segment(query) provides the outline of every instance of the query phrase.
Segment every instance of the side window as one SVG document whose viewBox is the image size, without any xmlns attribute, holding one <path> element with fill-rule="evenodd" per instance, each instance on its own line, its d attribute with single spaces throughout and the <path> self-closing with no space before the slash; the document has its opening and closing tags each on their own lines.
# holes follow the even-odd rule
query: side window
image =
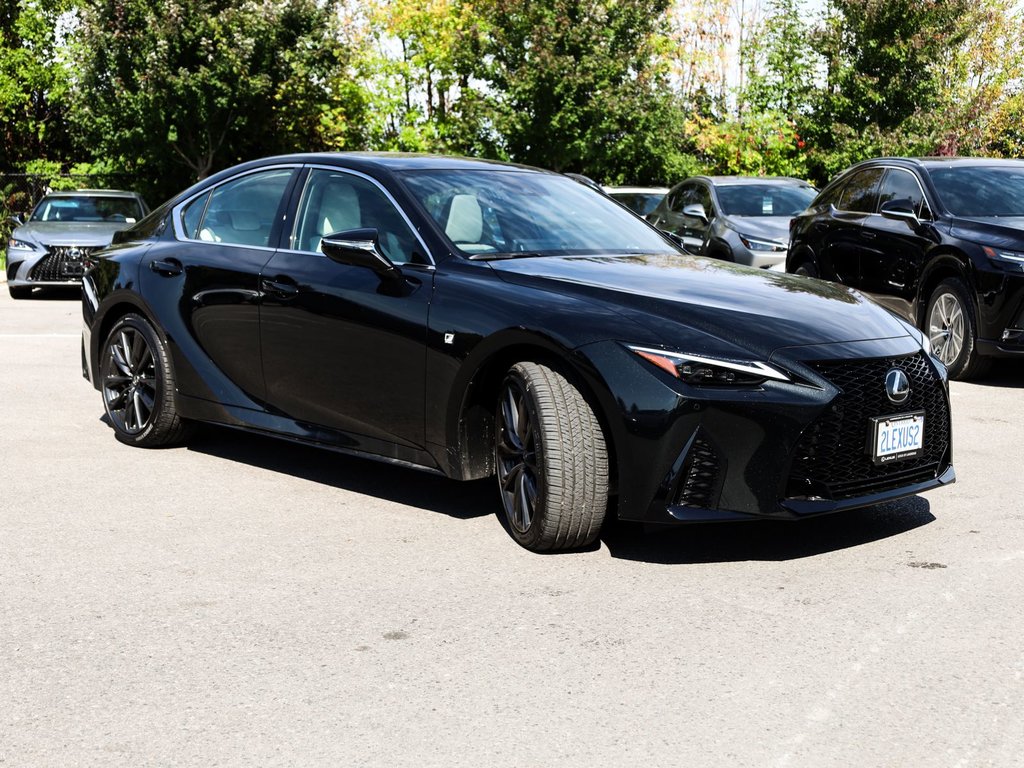
<svg viewBox="0 0 1024 768">
<path fill-rule="evenodd" d="M 879 185 L 884 169 L 880 168 L 870 168 L 861 171 L 852 176 L 846 185 L 837 208 L 843 211 L 873 213 L 877 210 L 878 191 Z"/>
<path fill-rule="evenodd" d="M 291 249 L 300 251 L 320 252 L 322 238 L 326 235 L 362 228 L 377 228 L 381 250 L 397 264 L 423 260 L 416 254 L 422 250 L 415 237 L 394 205 L 376 185 L 363 178 L 339 171 L 313 169 L 306 182 L 296 219 L 296 225 L 291 238 Z"/>
<path fill-rule="evenodd" d="M 210 197 L 210 192 L 207 192 L 189 203 L 183 210 L 181 216 L 182 227 L 187 238 L 192 239 L 196 239 L 198 235 L 200 223 Z"/>
<path fill-rule="evenodd" d="M 879 196 L 879 205 L 892 200 L 910 200 L 915 213 L 920 219 L 927 208 L 921 187 L 915 176 L 908 171 L 900 169 L 889 169 L 882 184 Z"/>
<path fill-rule="evenodd" d="M 676 193 L 671 208 L 672 212 L 681 215 L 685 206 L 698 202 L 696 195 L 696 189 L 694 184 L 687 184 L 679 189 Z"/>
<path fill-rule="evenodd" d="M 839 209 L 840 198 L 845 189 L 845 183 L 840 183 L 827 188 L 820 193 L 808 207 L 814 207 L 814 208 L 832 205 Z"/>
<path fill-rule="evenodd" d="M 704 208 L 709 220 L 715 217 L 714 208 L 710 191 L 705 185 L 701 184 L 696 186 L 695 193 L 696 198 L 695 202 L 700 204 Z"/>
<path fill-rule="evenodd" d="M 229 181 L 215 188 L 209 195 L 209 200 L 193 238 L 210 242 L 266 247 L 270 246 L 270 237 L 283 195 L 293 171 L 292 169 L 276 169 L 251 174 Z M 198 218 L 201 214 L 192 212 L 192 207 L 199 208 L 205 195 L 185 209 L 182 222 L 187 234 L 191 231 L 185 220 L 192 216 Z"/>
</svg>

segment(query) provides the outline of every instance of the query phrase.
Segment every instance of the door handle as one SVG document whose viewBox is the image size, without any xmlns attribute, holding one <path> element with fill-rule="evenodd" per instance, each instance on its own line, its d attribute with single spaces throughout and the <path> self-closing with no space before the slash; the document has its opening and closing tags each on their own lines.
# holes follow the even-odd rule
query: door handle
<svg viewBox="0 0 1024 768">
<path fill-rule="evenodd" d="M 861 234 L 862 238 L 870 240 L 876 239 L 877 234 L 869 230 L 862 229 Z"/>
<path fill-rule="evenodd" d="M 266 293 L 279 299 L 286 300 L 291 299 L 297 296 L 299 292 L 299 286 L 287 278 L 280 278 L 277 280 L 272 280 L 265 278 L 261 278 L 261 289 Z"/>
<path fill-rule="evenodd" d="M 165 276 L 176 276 L 182 274 L 183 270 L 183 265 L 176 259 L 171 258 L 166 260 L 155 260 L 150 262 L 150 269 L 156 273 Z"/>
</svg>

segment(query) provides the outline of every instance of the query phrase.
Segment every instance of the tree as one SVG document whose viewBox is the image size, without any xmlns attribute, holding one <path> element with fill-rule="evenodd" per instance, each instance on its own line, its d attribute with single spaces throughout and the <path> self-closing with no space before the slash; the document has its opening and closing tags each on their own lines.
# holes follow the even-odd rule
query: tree
<svg viewBox="0 0 1024 768">
<path fill-rule="evenodd" d="M 61 20 L 66 18 L 72 6 L 70 0 L 23 0 L 6 3 L 0 10 L 0 133 L 5 151 L 0 160 L 0 172 L 18 170 L 29 160 L 42 158 L 60 161 L 69 157 L 69 141 L 66 126 L 67 95 L 69 86 L 69 68 L 62 54 L 61 38 Z"/>
<path fill-rule="evenodd" d="M 333 7 L 310 0 L 157 0 L 92 0 L 83 13 L 79 42 L 83 69 L 77 88 L 75 118 L 91 151 L 157 181 L 161 194 L 169 194 L 220 167 L 265 154 L 362 144 L 361 89 L 352 87 L 347 71 L 351 53 L 342 43 Z"/>
</svg>

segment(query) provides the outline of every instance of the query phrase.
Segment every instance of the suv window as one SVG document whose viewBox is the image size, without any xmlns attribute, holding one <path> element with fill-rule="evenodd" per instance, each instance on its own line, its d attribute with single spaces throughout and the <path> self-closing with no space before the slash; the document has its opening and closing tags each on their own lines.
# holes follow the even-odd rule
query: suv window
<svg viewBox="0 0 1024 768">
<path fill-rule="evenodd" d="M 380 249 L 396 264 L 420 260 L 414 254 L 422 249 L 417 247 L 417 240 L 395 206 L 375 184 L 358 176 L 338 171 L 315 169 L 310 172 L 301 200 L 291 241 L 291 249 L 300 251 L 321 252 L 321 238 L 327 235 L 360 228 L 377 228 Z"/>
<path fill-rule="evenodd" d="M 877 209 L 879 182 L 884 172 L 883 168 L 869 168 L 861 171 L 852 176 L 846 184 L 837 208 L 843 211 L 855 212 L 874 213 Z"/>
<path fill-rule="evenodd" d="M 205 195 L 190 204 L 184 212 L 183 225 L 188 235 L 209 242 L 265 247 L 270 246 L 270 237 L 283 195 L 294 169 L 275 169 L 250 174 L 229 181 L 215 188 L 209 196 L 209 202 L 194 235 L 189 231 L 192 219 L 197 215 L 192 208 L 201 209 Z"/>
<path fill-rule="evenodd" d="M 675 193 L 670 205 L 671 212 L 681 215 L 684 207 L 691 204 L 699 202 L 696 189 L 696 184 L 691 183 L 680 187 Z"/>
<path fill-rule="evenodd" d="M 890 168 L 887 172 L 880 189 L 878 202 L 879 208 L 883 203 L 893 200 L 910 200 L 915 213 L 919 218 L 923 218 L 923 212 L 927 210 L 922 189 L 916 177 L 910 171 L 894 168 Z"/>
</svg>

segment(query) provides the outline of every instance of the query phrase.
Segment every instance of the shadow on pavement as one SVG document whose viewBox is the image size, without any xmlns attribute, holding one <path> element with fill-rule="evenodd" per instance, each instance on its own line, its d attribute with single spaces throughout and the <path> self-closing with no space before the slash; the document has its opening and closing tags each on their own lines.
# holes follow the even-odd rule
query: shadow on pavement
<svg viewBox="0 0 1024 768">
<path fill-rule="evenodd" d="M 990 386 L 1006 388 L 1024 388 L 1024 360 L 1004 359 L 997 359 L 988 374 L 969 383 L 984 386 Z"/>
<path fill-rule="evenodd" d="M 411 469 L 264 436 L 211 426 L 203 426 L 187 443 L 188 450 L 242 463 L 333 487 L 463 519 L 467 519 L 494 514 L 500 504 L 495 481 L 491 479 L 467 482 L 458 482 L 439 476 Z"/>
<path fill-rule="evenodd" d="M 30 298 L 24 299 L 20 299 L 19 302 L 45 301 L 80 301 L 82 296 L 82 287 L 77 286 L 35 288 L 32 292 Z"/>
<path fill-rule="evenodd" d="M 919 496 L 863 509 L 837 513 L 800 521 L 764 521 L 655 527 L 614 522 L 601 537 L 613 557 L 660 564 L 688 564 L 745 561 L 781 561 L 805 558 L 860 545 L 905 533 L 935 520 L 927 500 Z"/>
</svg>

